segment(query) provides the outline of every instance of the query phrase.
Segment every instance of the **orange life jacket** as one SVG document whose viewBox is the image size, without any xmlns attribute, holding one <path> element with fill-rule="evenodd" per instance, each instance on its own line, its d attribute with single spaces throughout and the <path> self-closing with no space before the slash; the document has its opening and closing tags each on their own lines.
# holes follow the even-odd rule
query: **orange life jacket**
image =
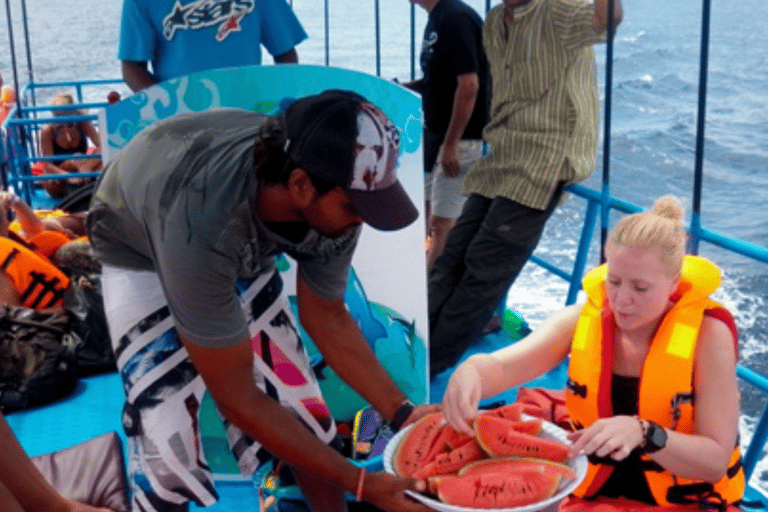
<svg viewBox="0 0 768 512">
<path fill-rule="evenodd" d="M 20 295 L 20 301 L 22 306 L 35 309 L 42 309 L 62 304 L 63 295 L 69 284 L 69 278 L 49 261 L 22 245 L 5 237 L 0 237 L 0 269 L 6 273 Z"/>
<path fill-rule="evenodd" d="M 638 415 L 677 432 L 695 433 L 693 381 L 694 357 L 700 326 L 705 312 L 725 321 L 734 333 L 734 344 L 737 340 L 733 320 L 725 307 L 707 298 L 720 285 L 720 269 L 703 257 L 685 256 L 677 294 L 679 298 L 663 319 L 653 339 L 640 376 Z M 588 273 L 583 280 L 583 287 L 589 298 L 580 315 L 572 343 L 566 401 L 571 417 L 575 424 L 587 427 L 600 418 L 612 416 L 611 387 L 614 325 L 613 316 L 607 309 L 605 286 L 607 267 L 603 265 Z M 645 479 L 659 507 L 688 503 L 734 503 L 741 500 L 746 485 L 738 445 L 733 451 L 727 475 L 715 484 L 676 477 L 646 456 L 642 457 Z M 590 463 L 586 478 L 573 494 L 580 497 L 592 497 L 597 493 L 613 471 L 613 466 Z"/>
</svg>

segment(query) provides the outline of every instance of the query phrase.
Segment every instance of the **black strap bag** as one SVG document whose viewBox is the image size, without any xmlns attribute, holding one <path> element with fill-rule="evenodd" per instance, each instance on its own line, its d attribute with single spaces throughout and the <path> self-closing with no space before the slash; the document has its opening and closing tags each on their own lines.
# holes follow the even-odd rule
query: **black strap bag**
<svg viewBox="0 0 768 512">
<path fill-rule="evenodd" d="M 65 314 L 48 313 L 16 306 L 0 305 L 0 410 L 7 412 L 35 407 L 53 402 L 72 393 L 77 385 L 78 377 L 76 358 L 78 347 L 82 342 L 78 337 L 70 333 L 70 317 Z"/>
</svg>

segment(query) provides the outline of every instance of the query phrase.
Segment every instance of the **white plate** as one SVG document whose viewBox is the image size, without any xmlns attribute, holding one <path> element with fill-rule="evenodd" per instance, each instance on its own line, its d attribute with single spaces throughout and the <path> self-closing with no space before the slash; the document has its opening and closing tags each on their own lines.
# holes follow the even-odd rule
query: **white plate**
<svg viewBox="0 0 768 512">
<path fill-rule="evenodd" d="M 569 482 L 550 498 L 527 506 L 501 509 L 492 509 L 501 512 L 536 512 L 556 503 L 563 499 L 576 489 L 586 476 L 588 464 L 586 455 L 580 454 L 567 463 L 576 472 L 577 478 Z M 405 491 L 417 500 L 439 512 L 480 512 L 487 509 L 478 509 L 449 505 L 413 491 Z M 383 462 L 385 470 L 390 473 L 395 474 L 392 464 L 392 460 L 395 449 L 400 440 L 412 427 L 412 425 L 397 433 L 388 443 L 383 453 Z M 567 439 L 565 430 L 547 421 L 542 421 L 542 431 L 540 435 L 545 438 L 553 439 L 568 445 L 572 444 Z M 523 419 L 534 419 L 528 416 L 523 415 Z"/>
</svg>

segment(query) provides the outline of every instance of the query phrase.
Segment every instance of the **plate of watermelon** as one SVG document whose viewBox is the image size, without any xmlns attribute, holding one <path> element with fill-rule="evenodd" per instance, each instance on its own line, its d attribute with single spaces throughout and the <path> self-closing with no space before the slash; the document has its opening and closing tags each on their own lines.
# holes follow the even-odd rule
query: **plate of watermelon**
<svg viewBox="0 0 768 512">
<path fill-rule="evenodd" d="M 474 422 L 474 435 L 457 432 L 446 423 L 441 412 L 430 414 L 396 434 L 388 443 L 383 454 L 383 461 L 386 472 L 422 479 L 427 482 L 428 490 L 426 494 L 408 491 L 415 499 L 440 512 L 467 512 L 481 510 L 492 510 L 510 512 L 535 512 L 557 503 L 577 488 L 587 474 L 587 458 L 582 454 L 568 460 L 569 442 L 563 429 L 549 422 L 523 414 L 520 404 L 514 403 L 478 414 Z"/>
</svg>

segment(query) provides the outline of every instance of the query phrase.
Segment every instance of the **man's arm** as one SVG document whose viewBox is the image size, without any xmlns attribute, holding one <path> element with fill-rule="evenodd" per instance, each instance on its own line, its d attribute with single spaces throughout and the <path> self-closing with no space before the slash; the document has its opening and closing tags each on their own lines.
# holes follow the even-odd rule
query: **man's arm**
<svg viewBox="0 0 768 512">
<path fill-rule="evenodd" d="M 93 507 L 73 502 L 62 497 L 45 479 L 35 466 L 19 443 L 4 416 L 0 414 L 0 477 L 0 509 L 6 512 L 13 511 L 85 512 L 110 512 L 109 509 Z"/>
<path fill-rule="evenodd" d="M 322 298 L 300 276 L 297 280 L 297 291 L 298 309 L 301 323 L 328 363 L 339 377 L 355 389 L 360 395 L 377 409 L 387 420 L 391 420 L 399 407 L 407 398 L 386 372 L 373 352 L 355 320 L 348 311 L 342 299 L 330 301 Z M 415 412 L 408 423 L 438 407 L 429 408 L 421 407 Z"/>
<path fill-rule="evenodd" d="M 605 32 L 608 28 L 608 2 L 611 0 L 594 0 L 594 13 L 593 26 L 596 31 L 601 34 Z M 623 18 L 623 6 L 621 0 L 613 0 L 614 4 L 613 21 L 613 27 L 618 26 L 621 22 Z"/>
<path fill-rule="evenodd" d="M 233 346 L 213 349 L 201 347 L 188 341 L 182 335 L 181 339 L 190 356 L 193 363 L 201 375 L 218 408 L 225 417 L 249 435 L 257 439 L 276 456 L 291 464 L 321 476 L 347 490 L 353 490 L 357 482 L 358 472 L 343 456 L 323 443 L 284 409 L 255 385 L 253 377 L 253 356 L 249 338 Z"/>
<path fill-rule="evenodd" d="M 181 340 L 219 410 L 226 418 L 250 436 L 259 440 L 270 453 L 303 471 L 309 472 L 348 491 L 355 493 L 361 473 L 360 468 L 350 463 L 342 455 L 319 440 L 315 435 L 274 400 L 259 389 L 255 384 L 253 376 L 253 356 L 250 338 L 233 346 L 213 349 L 198 346 L 180 336 Z M 410 501 L 403 491 L 407 489 L 423 491 L 421 484 L 412 479 L 404 479 L 382 472 L 364 475 L 363 498 L 387 511 L 418 512 L 428 512 L 427 508 Z"/>
<path fill-rule="evenodd" d="M 279 55 L 273 57 L 275 63 L 278 64 L 290 63 L 294 64 L 298 63 L 298 55 L 295 47 L 286 52 Z"/>
<path fill-rule="evenodd" d="M 133 92 L 137 92 L 153 85 L 159 81 L 149 72 L 147 62 L 122 61 L 121 64 L 122 75 L 125 82 Z"/>
<path fill-rule="evenodd" d="M 458 177 L 460 172 L 458 146 L 467 125 L 470 119 L 474 109 L 479 89 L 479 78 L 477 73 L 472 72 L 462 74 L 457 76 L 457 86 L 454 97 L 449 125 L 441 146 L 439 161 L 447 177 Z"/>
</svg>

